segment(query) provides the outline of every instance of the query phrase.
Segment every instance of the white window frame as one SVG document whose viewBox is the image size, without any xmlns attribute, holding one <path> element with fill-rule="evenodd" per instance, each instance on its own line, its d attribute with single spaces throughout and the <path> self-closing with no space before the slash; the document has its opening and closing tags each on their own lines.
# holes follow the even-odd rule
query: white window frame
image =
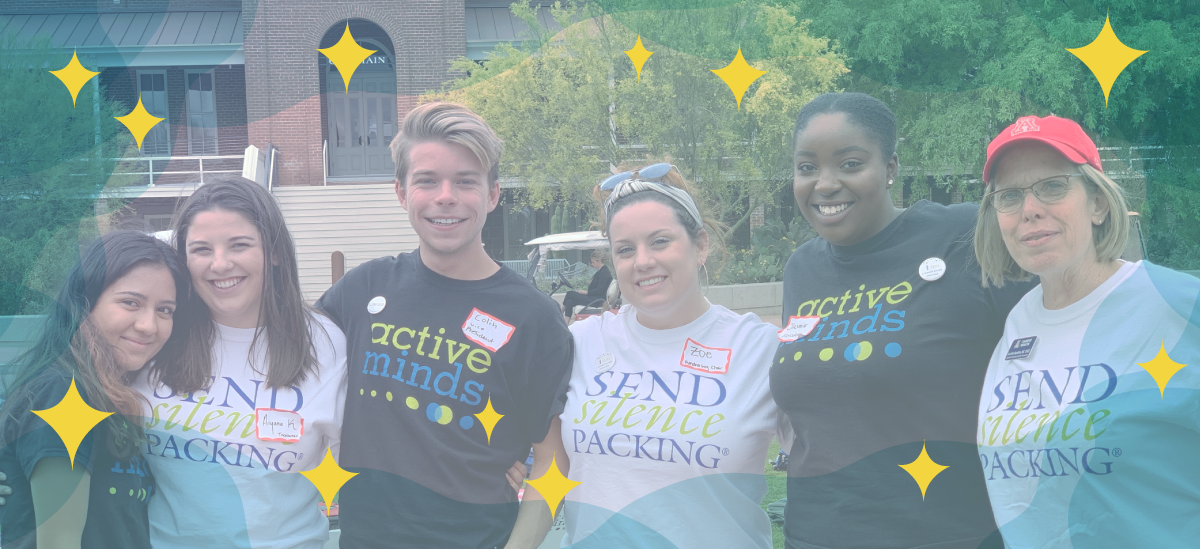
<svg viewBox="0 0 1200 549">
<path fill-rule="evenodd" d="M 166 141 L 167 155 L 148 155 L 143 152 L 141 156 L 170 156 L 173 151 L 169 119 L 170 106 L 169 83 L 166 69 L 153 69 L 149 70 L 135 70 L 135 88 L 136 99 L 140 100 L 142 94 L 141 83 L 141 75 L 162 75 L 164 83 L 164 103 L 165 103 L 163 116 L 165 119 L 159 124 L 163 124 Z M 153 115 L 156 113 L 149 113 Z"/>
<path fill-rule="evenodd" d="M 161 230 L 166 230 L 169 227 L 173 214 L 149 214 L 143 216 L 143 220 L 146 224 L 148 226 L 156 231 Z M 162 229 L 156 227 L 153 223 L 153 221 L 165 221 Z"/>
<path fill-rule="evenodd" d="M 215 66 L 213 69 L 205 70 L 185 70 L 184 75 L 184 95 L 185 119 L 188 135 L 188 156 L 197 156 L 193 149 L 194 142 L 190 117 L 191 113 L 188 107 L 187 95 L 190 91 L 189 78 L 192 75 L 210 74 L 212 78 L 212 88 L 213 108 L 215 139 L 213 155 L 219 154 L 219 145 L 220 141 L 219 132 L 219 128 L 216 123 L 217 111 L 217 83 Z"/>
</svg>

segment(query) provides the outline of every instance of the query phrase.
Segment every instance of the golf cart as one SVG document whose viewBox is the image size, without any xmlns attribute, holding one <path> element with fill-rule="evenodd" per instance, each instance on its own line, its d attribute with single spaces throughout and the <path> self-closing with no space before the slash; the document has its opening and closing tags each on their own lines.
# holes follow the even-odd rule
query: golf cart
<svg viewBox="0 0 1200 549">
<path fill-rule="evenodd" d="M 546 258 L 550 251 L 609 249 L 608 239 L 601 235 L 600 231 L 583 231 L 548 235 L 528 241 L 526 245 L 535 247 L 528 256 L 529 264 L 526 274 L 527 279 L 533 284 L 539 273 L 546 271 Z M 591 316 L 601 314 L 604 300 L 598 299 L 586 305 L 572 317 L 572 322 Z M 567 278 L 568 269 L 557 272 L 548 294 L 552 295 L 562 288 L 573 289 Z M 611 285 L 608 293 L 614 293 Z M 612 284 L 616 284 L 615 278 Z"/>
</svg>

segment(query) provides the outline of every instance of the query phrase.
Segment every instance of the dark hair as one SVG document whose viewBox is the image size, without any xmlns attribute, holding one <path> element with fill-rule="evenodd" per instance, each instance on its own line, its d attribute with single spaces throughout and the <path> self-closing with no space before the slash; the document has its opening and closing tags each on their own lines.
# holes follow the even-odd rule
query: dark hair
<svg viewBox="0 0 1200 549">
<path fill-rule="evenodd" d="M 266 189 L 253 181 L 237 176 L 219 176 L 200 187 L 182 203 L 172 222 L 174 245 L 180 256 L 187 257 L 186 244 L 189 231 L 197 214 L 208 211 L 219 210 L 240 214 L 255 226 L 260 233 L 264 260 L 262 296 L 255 335 L 251 345 L 251 354 L 265 334 L 267 363 L 265 372 L 254 365 L 255 370 L 266 376 L 268 387 L 282 387 L 297 384 L 319 369 L 314 342 L 308 321 L 314 312 L 303 300 L 299 283 L 295 246 L 278 204 Z M 177 392 L 193 392 L 209 386 L 213 367 L 212 347 L 217 334 L 207 305 L 193 292 L 192 301 L 198 317 L 191 325 L 189 353 L 177 369 L 154 368 L 155 378 Z"/>
<path fill-rule="evenodd" d="M 4 385 L 5 398 L 0 416 L 7 424 L 30 410 L 33 398 L 58 376 L 44 374 L 55 373 L 69 379 L 72 375 L 80 394 L 93 408 L 129 417 L 142 417 L 144 398 L 128 386 L 137 372 L 126 372 L 118 363 L 111 348 L 88 319 L 103 291 L 138 266 L 157 265 L 167 269 L 174 281 L 177 296 L 172 333 L 153 359 L 154 366 L 172 368 L 185 351 L 186 327 L 189 319 L 186 296 L 191 292 L 191 281 L 184 261 L 169 245 L 151 236 L 135 231 L 116 231 L 102 236 L 89 246 L 69 273 L 55 301 L 51 305 L 36 342 L 17 359 L 10 369 L 14 373 Z M 105 419 L 112 435 L 108 445 L 116 456 L 128 456 L 141 438 L 140 421 L 114 416 Z M 6 444 L 20 434 L 4 428 L 3 438 Z"/>
<path fill-rule="evenodd" d="M 799 112 L 795 125 L 793 135 L 794 142 L 806 128 L 811 119 L 822 114 L 843 113 L 848 121 L 864 129 L 877 140 L 885 160 L 895 154 L 896 140 L 896 122 L 894 114 L 883 102 L 869 95 L 861 93 L 849 92 L 845 93 L 826 93 L 818 96 L 803 106 Z"/>
</svg>

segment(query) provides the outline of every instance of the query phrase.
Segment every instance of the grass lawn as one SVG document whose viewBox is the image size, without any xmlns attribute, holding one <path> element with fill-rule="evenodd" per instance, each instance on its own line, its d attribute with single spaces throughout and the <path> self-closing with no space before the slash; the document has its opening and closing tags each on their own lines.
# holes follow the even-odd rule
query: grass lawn
<svg viewBox="0 0 1200 549">
<path fill-rule="evenodd" d="M 775 471 L 769 463 L 764 463 L 765 471 L 768 488 L 768 491 L 760 505 L 765 511 L 768 505 L 786 496 L 786 487 L 787 477 L 785 471 Z M 772 523 L 773 549 L 784 549 L 784 539 L 782 529 L 779 525 Z M 769 448 L 767 458 L 774 459 L 778 454 L 780 447 L 777 440 L 773 440 Z"/>
</svg>

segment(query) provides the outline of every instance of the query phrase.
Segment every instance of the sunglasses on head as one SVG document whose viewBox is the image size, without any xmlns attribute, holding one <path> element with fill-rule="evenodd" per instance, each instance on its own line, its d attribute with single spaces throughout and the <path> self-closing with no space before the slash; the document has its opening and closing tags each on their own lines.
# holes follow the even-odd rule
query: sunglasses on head
<svg viewBox="0 0 1200 549">
<path fill-rule="evenodd" d="M 660 179 L 668 173 L 673 166 L 668 163 L 657 163 L 632 171 L 627 171 L 612 175 L 604 180 L 600 185 L 600 190 L 606 191 L 611 190 L 621 183 L 632 179 L 635 172 L 638 174 L 637 180 L 647 180 L 647 181 Z"/>
</svg>

